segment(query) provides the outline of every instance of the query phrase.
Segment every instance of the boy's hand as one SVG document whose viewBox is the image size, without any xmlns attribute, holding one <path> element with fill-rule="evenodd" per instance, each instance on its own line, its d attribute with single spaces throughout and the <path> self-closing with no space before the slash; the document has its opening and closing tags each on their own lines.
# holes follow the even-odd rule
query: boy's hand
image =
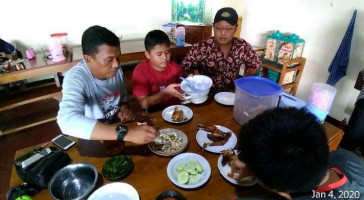
<svg viewBox="0 0 364 200">
<path fill-rule="evenodd" d="M 176 84 L 171 84 L 167 86 L 167 87 L 163 89 L 163 93 L 164 93 L 170 96 L 176 97 L 182 100 L 184 100 L 183 94 L 179 92 L 176 88 L 181 86 L 179 85 L 181 84 L 174 83 Z"/>
<path fill-rule="evenodd" d="M 121 106 L 119 112 L 118 111 L 118 116 L 122 122 L 126 122 L 131 121 L 135 119 L 135 114 L 130 110 L 126 107 L 125 106 Z"/>
<path fill-rule="evenodd" d="M 146 144 L 154 140 L 155 138 L 159 133 L 154 127 L 145 125 L 142 125 L 134 127 L 128 129 L 128 131 L 124 138 L 124 141 L 128 141 L 133 143 L 141 145 L 142 144 Z"/>
<path fill-rule="evenodd" d="M 254 176 L 250 170 L 248 168 L 245 163 L 242 162 L 238 159 L 234 159 L 234 160 L 230 162 L 231 170 L 232 175 L 235 180 L 240 180 L 246 177 L 250 176 Z"/>
</svg>

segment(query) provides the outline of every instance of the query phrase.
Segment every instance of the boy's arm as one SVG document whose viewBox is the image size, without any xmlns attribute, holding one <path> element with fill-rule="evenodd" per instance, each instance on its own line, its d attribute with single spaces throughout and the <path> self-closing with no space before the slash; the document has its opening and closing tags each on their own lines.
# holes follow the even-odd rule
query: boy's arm
<svg viewBox="0 0 364 200">
<path fill-rule="evenodd" d="M 176 84 L 171 84 L 157 93 L 153 95 L 140 97 L 137 98 L 142 109 L 145 109 L 150 106 L 154 106 L 160 103 L 164 97 L 166 95 L 167 95 L 179 98 L 179 99 L 184 100 L 183 94 L 179 92 L 176 88 L 180 86 L 180 84 L 174 83 Z"/>
</svg>

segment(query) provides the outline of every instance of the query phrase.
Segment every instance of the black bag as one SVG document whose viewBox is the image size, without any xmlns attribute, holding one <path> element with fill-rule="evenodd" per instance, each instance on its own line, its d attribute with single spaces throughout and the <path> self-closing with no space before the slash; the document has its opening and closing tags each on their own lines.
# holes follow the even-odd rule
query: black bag
<svg viewBox="0 0 364 200">
<path fill-rule="evenodd" d="M 342 140 L 340 144 L 341 147 L 351 151 L 355 151 L 358 147 L 359 149 L 360 147 L 362 155 L 364 152 L 364 104 L 364 99 L 360 99 L 356 102 L 354 110 L 350 118 L 348 125 L 345 127 L 344 132 L 345 132 Z"/>
<path fill-rule="evenodd" d="M 27 183 L 40 188 L 47 188 L 50 180 L 55 173 L 62 168 L 67 165 L 71 163 L 71 160 L 68 154 L 62 151 L 61 151 L 54 147 L 49 147 L 50 153 L 32 164 L 26 167 L 22 166 L 23 161 L 24 161 L 38 153 L 39 153 L 39 149 L 36 149 L 29 153 L 16 159 L 14 163 L 18 176 Z"/>
</svg>

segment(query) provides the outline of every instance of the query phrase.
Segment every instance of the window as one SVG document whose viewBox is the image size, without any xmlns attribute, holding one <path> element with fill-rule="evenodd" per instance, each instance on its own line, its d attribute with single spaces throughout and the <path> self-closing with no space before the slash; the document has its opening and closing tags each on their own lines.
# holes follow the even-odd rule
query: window
<svg viewBox="0 0 364 200">
<path fill-rule="evenodd" d="M 206 11 L 205 4 L 205 0 L 172 0 L 172 21 L 177 23 L 192 24 L 203 24 L 205 21 L 205 9 Z"/>
</svg>

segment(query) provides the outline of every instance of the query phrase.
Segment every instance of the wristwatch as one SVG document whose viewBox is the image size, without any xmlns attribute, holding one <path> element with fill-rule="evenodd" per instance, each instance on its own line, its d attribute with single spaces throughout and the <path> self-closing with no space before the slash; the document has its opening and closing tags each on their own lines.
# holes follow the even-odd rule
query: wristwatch
<svg viewBox="0 0 364 200">
<path fill-rule="evenodd" d="M 124 138 L 128 131 L 128 128 L 126 126 L 122 125 L 118 125 L 116 128 L 117 140 L 119 141 L 123 141 Z"/>
</svg>

